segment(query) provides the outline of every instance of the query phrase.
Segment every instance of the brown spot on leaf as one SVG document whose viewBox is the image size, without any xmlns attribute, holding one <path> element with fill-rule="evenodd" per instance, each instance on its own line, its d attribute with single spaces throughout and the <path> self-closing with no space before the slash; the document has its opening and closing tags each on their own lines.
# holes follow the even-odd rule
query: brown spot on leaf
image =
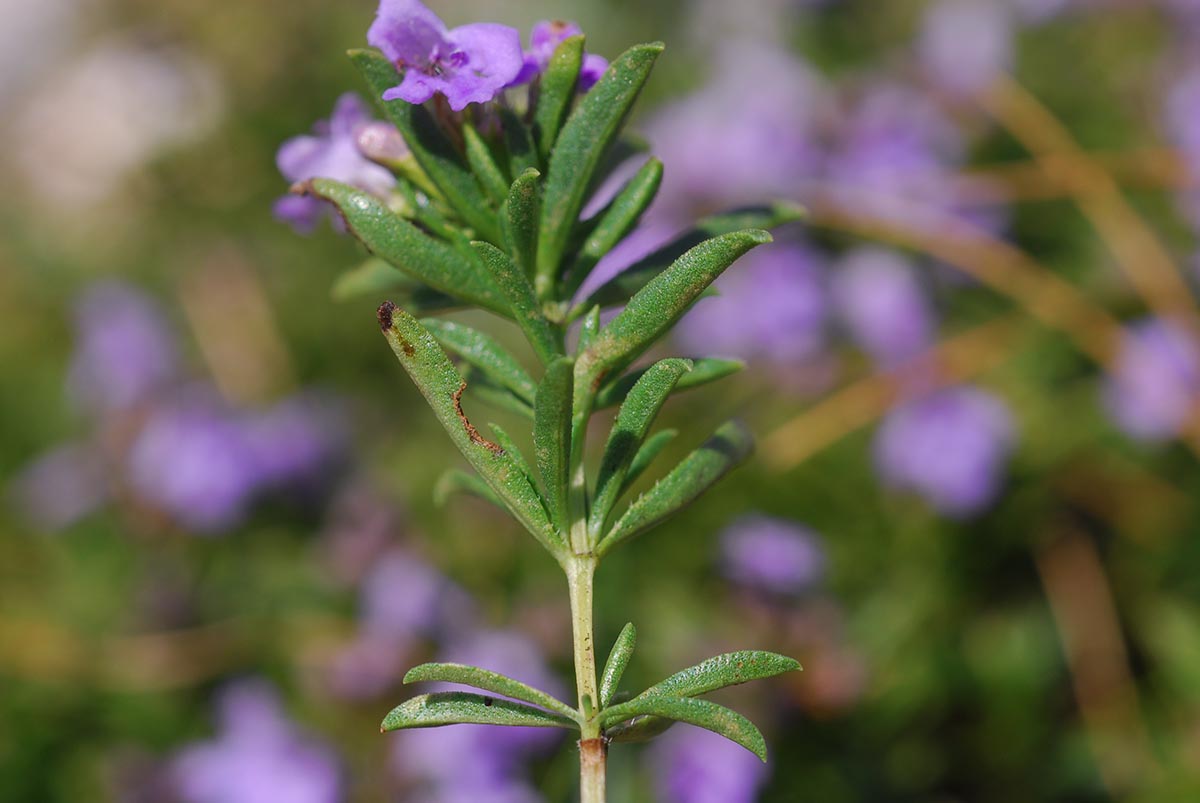
<svg viewBox="0 0 1200 803">
<path fill-rule="evenodd" d="M 494 702 L 493 698 L 485 696 L 484 699 L 484 706 L 488 707 L 492 706 Z"/>
<path fill-rule="evenodd" d="M 401 341 L 402 346 L 402 350 L 405 354 L 407 356 L 411 357 L 415 355 L 415 349 L 412 344 L 407 341 Z"/>
<path fill-rule="evenodd" d="M 386 332 L 392 328 L 393 315 L 398 307 L 389 300 L 384 302 L 377 308 L 377 318 L 382 332 Z"/>
<path fill-rule="evenodd" d="M 452 394 L 452 398 L 456 413 L 469 437 L 472 442 L 483 446 L 496 455 L 504 455 L 504 450 L 501 446 L 486 439 L 479 433 L 476 427 L 472 425 L 462 409 L 461 398 L 467 388 L 467 384 L 464 380 L 460 385 L 459 389 Z"/>
</svg>

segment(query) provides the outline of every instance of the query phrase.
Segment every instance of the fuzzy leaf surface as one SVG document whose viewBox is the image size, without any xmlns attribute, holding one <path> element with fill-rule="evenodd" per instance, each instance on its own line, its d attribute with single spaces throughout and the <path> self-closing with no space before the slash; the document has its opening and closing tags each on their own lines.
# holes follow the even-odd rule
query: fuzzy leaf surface
<svg viewBox="0 0 1200 803">
<path fill-rule="evenodd" d="M 430 236 L 397 215 L 375 197 L 350 186 L 326 179 L 313 179 L 306 186 L 316 196 L 331 202 L 338 208 L 352 233 L 376 256 L 423 283 L 443 293 L 508 316 L 510 307 L 497 288 L 477 266 L 448 244 Z"/>
<path fill-rule="evenodd" d="M 639 534 L 665 520 L 688 505 L 749 456 L 753 448 L 752 438 L 744 426 L 736 422 L 728 422 L 717 430 L 711 438 L 682 461 L 667 475 L 634 501 L 598 545 L 596 553 L 603 555 L 620 543 Z"/>
<path fill-rule="evenodd" d="M 765 651 L 746 650 L 719 655 L 676 673 L 646 690 L 641 696 L 659 696 L 663 695 L 689 697 L 701 695 L 717 689 L 766 678 L 801 669 L 799 662 L 789 657 Z"/>
<path fill-rule="evenodd" d="M 627 623 L 618 636 L 605 664 L 601 678 L 599 692 L 601 709 L 609 706 L 635 649 L 637 636 L 636 629 L 632 623 Z"/>
<path fill-rule="evenodd" d="M 574 36 L 566 39 L 557 47 L 541 79 L 538 101 L 534 114 L 532 133 L 543 161 L 547 160 L 575 98 L 578 78 L 582 63 L 584 40 L 583 36 Z"/>
<path fill-rule="evenodd" d="M 543 363 L 548 364 L 562 354 L 562 346 L 553 328 L 543 313 L 527 277 L 513 262 L 508 255 L 495 246 L 487 242 L 475 241 L 474 245 L 493 281 L 508 301 L 510 312 Z"/>
<path fill-rule="evenodd" d="M 573 721 L 578 718 L 578 713 L 568 705 L 549 694 L 510 677 L 478 667 L 454 663 L 426 663 L 413 668 L 406 673 L 403 683 L 428 682 L 443 682 L 458 683 L 532 704 L 555 712 Z"/>
<path fill-rule="evenodd" d="M 520 174 L 509 189 L 505 206 L 509 236 L 509 242 L 514 260 L 528 277 L 534 276 L 538 231 L 538 219 L 540 212 L 540 199 L 539 190 L 540 173 L 532 168 Z"/>
<path fill-rule="evenodd" d="M 442 345 L 485 374 L 493 381 L 509 390 L 532 406 L 536 393 L 536 384 L 519 362 L 497 342 L 492 337 L 470 327 L 454 322 L 435 318 L 421 320 L 421 324 L 434 335 Z"/>
<path fill-rule="evenodd" d="M 621 488 L 622 494 L 630 488 L 641 476 L 663 450 L 678 434 L 678 429 L 664 429 L 650 436 L 638 451 L 630 465 Z"/>
<path fill-rule="evenodd" d="M 418 281 L 382 259 L 371 257 L 359 265 L 340 274 L 335 280 L 331 289 L 331 297 L 338 302 L 349 301 L 366 297 L 375 297 L 388 293 L 405 297 L 405 307 L 423 312 L 437 312 L 461 307 L 463 303 Z"/>
<path fill-rule="evenodd" d="M 590 530 L 598 535 L 619 496 L 632 460 L 643 443 L 658 413 L 681 377 L 691 370 L 693 364 L 687 360 L 672 358 L 655 363 L 643 372 L 624 400 L 612 427 L 605 449 L 597 478 L 595 494 L 591 510 Z"/>
<path fill-rule="evenodd" d="M 473 693 L 453 692 L 440 692 L 414 697 L 396 707 L 386 716 L 381 725 L 382 732 L 404 729 L 432 727 L 455 724 L 485 724 L 507 726 L 551 727 L 577 729 L 576 723 L 566 717 L 516 702 Z"/>
<path fill-rule="evenodd" d="M 567 492 L 571 442 L 571 431 L 573 408 L 573 360 L 564 356 L 550 364 L 538 388 L 535 404 L 534 439 L 536 460 L 553 520 L 563 533 L 567 531 Z"/>
<path fill-rule="evenodd" d="M 677 393 L 695 388 L 718 380 L 743 370 L 746 364 L 737 360 L 712 358 L 701 358 L 692 361 L 692 369 L 683 375 L 675 385 L 673 393 Z M 629 372 L 613 382 L 605 385 L 598 394 L 595 403 L 597 409 L 604 409 L 621 403 L 644 374 L 646 369 L 642 369 Z"/>
<path fill-rule="evenodd" d="M 504 171 L 496 161 L 493 153 L 476 128 L 468 122 L 462 126 L 465 154 L 470 168 L 489 197 L 497 204 L 501 203 L 507 195 L 509 183 Z"/>
<path fill-rule="evenodd" d="M 660 42 L 630 48 L 613 62 L 602 77 L 579 102 L 567 120 L 550 152 L 538 243 L 537 272 L 539 291 L 544 299 L 556 283 L 563 255 L 579 217 L 590 181 L 609 147 L 616 138 L 629 111 L 647 79 L 655 61 L 664 48 Z"/>
<path fill-rule="evenodd" d="M 514 459 L 501 446 L 485 439 L 470 422 L 462 410 L 462 397 L 467 387 L 457 370 L 431 333 L 410 315 L 389 303 L 381 306 L 378 313 L 380 325 L 391 348 L 422 394 L 456 446 L 520 522 L 551 552 L 557 554 L 561 544 L 539 494 Z"/>
<path fill-rule="evenodd" d="M 639 697 L 608 709 L 601 714 L 602 726 L 607 728 L 639 716 L 648 715 L 699 726 L 718 734 L 748 749 L 765 762 L 767 757 L 766 745 L 761 733 L 750 721 L 733 710 L 709 701 L 690 698 L 658 695 Z"/>
<path fill-rule="evenodd" d="M 578 364 L 579 374 L 591 385 L 624 369 L 666 333 L 715 279 L 738 258 L 754 247 L 771 241 L 771 235 L 761 230 L 752 229 L 723 235 L 706 241 L 696 246 L 680 257 L 638 291 L 622 311 L 599 332 L 594 341 L 580 356 Z"/>
</svg>

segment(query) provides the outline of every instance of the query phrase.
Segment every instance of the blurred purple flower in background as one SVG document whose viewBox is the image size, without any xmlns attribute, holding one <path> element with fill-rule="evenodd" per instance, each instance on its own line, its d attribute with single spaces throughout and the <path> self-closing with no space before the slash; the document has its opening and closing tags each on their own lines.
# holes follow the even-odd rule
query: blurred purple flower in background
<svg viewBox="0 0 1200 803">
<path fill-rule="evenodd" d="M 88 443 L 70 443 L 56 447 L 40 456 L 21 470 L 9 490 L 14 502 L 29 521 L 45 531 L 61 530 L 92 512 L 107 502 L 109 494 L 107 469 L 101 452 Z"/>
<path fill-rule="evenodd" d="M 338 761 L 331 750 L 303 734 L 287 719 L 275 690 L 261 681 L 241 681 L 223 689 L 217 700 L 218 735 L 215 739 L 187 747 L 174 758 L 172 772 L 179 794 L 186 803 L 336 803 L 343 799 Z"/>
<path fill-rule="evenodd" d="M 659 803 L 754 803 L 769 774 L 768 768 L 746 749 L 716 734 L 701 728 L 677 724 L 654 742 L 646 754 L 652 764 Z"/>
<path fill-rule="evenodd" d="M 72 319 L 76 332 L 75 349 L 69 370 L 68 383 L 73 395 L 88 409 L 102 413 L 127 408 L 145 400 L 177 377 L 177 348 L 173 332 L 163 312 L 151 297 L 129 284 L 118 281 L 105 281 L 92 286 L 75 304 Z"/>
<path fill-rule="evenodd" d="M 378 560 L 362 582 L 360 598 L 360 616 L 364 631 L 374 636 L 403 644 L 420 637 L 449 632 L 468 626 L 474 615 L 469 597 L 442 574 L 424 562 L 398 549 L 392 549 Z"/>
<path fill-rule="evenodd" d="M 917 45 L 921 62 L 929 81 L 952 95 L 971 95 L 985 91 L 998 75 L 1011 69 L 1014 57 L 1012 24 L 1008 10 L 997 0 L 940 0 L 926 8 L 922 30 Z"/>
<path fill-rule="evenodd" d="M 555 51 L 562 42 L 571 37 L 583 34 L 581 29 L 575 22 L 557 21 L 540 21 L 533 26 L 530 37 L 530 48 L 525 52 L 523 67 L 512 83 L 518 85 L 527 83 L 539 76 L 547 69 Z M 585 53 L 583 59 L 579 76 L 577 90 L 584 93 L 593 86 L 603 74 L 608 65 L 608 60 L 596 54 Z"/>
<path fill-rule="evenodd" d="M 531 759 L 552 750 L 562 739 L 562 733 L 554 729 L 473 725 L 455 725 L 426 732 L 401 731 L 395 735 L 395 768 L 405 779 L 426 785 L 421 795 L 411 799 L 425 803 L 460 801 L 511 801 L 522 803 L 542 800 L 523 777 L 525 764 Z M 504 674 L 563 698 L 564 690 L 561 680 L 550 671 L 534 643 L 522 635 L 505 631 L 479 631 L 456 641 L 445 649 L 439 660 L 475 665 Z M 462 689 L 451 684 L 429 684 L 429 691 Z M 462 762 L 461 756 L 472 756 L 469 762 Z"/>
<path fill-rule="evenodd" d="M 990 394 L 972 387 L 957 387 L 934 392 L 901 404 L 888 413 L 875 438 L 876 463 L 883 482 L 891 487 L 915 492 L 941 513 L 954 517 L 967 517 L 980 511 L 993 501 L 1000 489 L 1005 467 L 1015 437 L 1013 419 L 1003 402 Z"/>
<path fill-rule="evenodd" d="M 355 93 L 346 93 L 339 98 L 329 120 L 319 121 L 314 127 L 314 134 L 294 137 L 284 142 L 277 152 L 276 160 L 279 171 L 290 182 L 301 182 L 316 178 L 333 179 L 383 197 L 394 185 L 396 179 L 387 169 L 367 159 L 359 147 L 358 141 L 364 127 L 374 122 L 369 109 Z M 286 194 L 275 202 L 274 211 L 276 218 L 291 225 L 297 232 L 310 233 L 327 210 L 326 204 L 317 198 Z"/>
<path fill-rule="evenodd" d="M 1184 328 L 1167 320 L 1152 318 L 1140 321 L 1128 327 L 1118 353 L 1113 373 L 1108 377 L 1104 392 L 1107 407 L 1119 427 L 1133 438 L 1144 441 L 1161 441 L 1178 435 L 1196 410 L 1200 397 L 1200 346 Z"/>
<path fill-rule="evenodd" d="M 818 537 L 812 530 L 791 521 L 759 515 L 750 515 L 735 520 L 721 534 L 721 566 L 725 574 L 734 582 L 754 589 L 781 595 L 795 594 L 809 589 L 820 580 L 824 573 L 826 557 Z"/>
<path fill-rule="evenodd" d="M 287 398 L 266 409 L 248 414 L 243 423 L 243 436 L 253 456 L 253 465 L 259 487 L 266 490 L 311 489 L 321 484 L 325 474 L 342 459 L 348 437 L 340 405 L 332 398 L 310 393 Z"/>
<path fill-rule="evenodd" d="M 516 79 L 525 63 L 519 33 L 509 26 L 491 23 L 476 23 L 448 29 L 439 17 L 417 0 L 381 0 L 376 17 L 367 34 L 368 43 L 379 49 L 403 72 L 401 83 L 383 93 L 383 100 L 403 100 L 417 105 L 428 101 L 437 93 L 443 94 L 453 111 L 462 111 L 468 104 L 488 102 Z"/>
<path fill-rule="evenodd" d="M 778 365 L 790 365 L 817 356 L 824 346 L 827 309 L 823 258 L 811 248 L 793 243 L 779 243 L 752 252 L 718 281 L 719 296 L 702 300 L 681 321 L 674 336 L 685 348 L 696 353 L 713 353 L 750 360 L 762 358 Z"/>
<path fill-rule="evenodd" d="M 141 500 L 169 514 L 187 528 L 202 533 L 218 532 L 233 526 L 245 513 L 260 484 L 254 452 L 245 438 L 245 431 L 233 413 L 211 395 L 201 390 L 154 410 L 132 443 L 128 457 L 129 482 L 132 490 Z"/>
<path fill-rule="evenodd" d="M 862 247 L 847 253 L 831 273 L 831 293 L 840 317 L 852 338 L 864 351 L 884 366 L 893 366 L 917 355 L 932 345 L 936 338 L 938 322 L 908 260 L 895 252 L 872 247 Z"/>
</svg>

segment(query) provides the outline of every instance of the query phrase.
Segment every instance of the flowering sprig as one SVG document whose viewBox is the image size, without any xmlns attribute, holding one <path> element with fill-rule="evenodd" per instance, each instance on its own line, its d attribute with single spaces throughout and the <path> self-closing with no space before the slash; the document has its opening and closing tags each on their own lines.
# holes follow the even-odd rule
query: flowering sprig
<svg viewBox="0 0 1200 803">
<path fill-rule="evenodd" d="M 675 433 L 650 429 L 671 394 L 727 376 L 740 366 L 729 361 L 670 358 L 635 367 L 735 259 L 772 238 L 764 229 L 796 218 L 791 207 L 754 208 L 711 217 L 580 299 L 578 291 L 594 266 L 635 228 L 658 190 L 663 166 L 652 157 L 596 214 L 580 219 L 586 204 L 613 167 L 623 125 L 663 46 L 635 45 L 597 76 L 589 74 L 581 35 L 566 23 L 535 29 L 534 53 L 513 63 L 511 29 L 474 24 L 450 30 L 415 0 L 385 0 L 368 39 L 384 52 L 354 51 L 350 56 L 412 154 L 389 195 L 324 176 L 299 183 L 294 191 L 333 203 L 345 224 L 374 257 L 348 281 L 354 290 L 376 291 L 384 282 L 403 295 L 378 307 L 378 323 L 395 354 L 475 473 L 452 470 L 438 486 L 441 494 L 464 490 L 502 507 L 522 524 L 564 569 L 570 589 L 578 702 L 576 708 L 504 675 L 459 664 L 425 664 L 410 671 L 405 682 L 443 681 L 463 684 L 485 692 L 440 692 L 411 698 L 386 716 L 384 730 L 464 723 L 557 727 L 580 730 L 582 800 L 603 801 L 606 750 L 611 741 L 648 739 L 676 721 L 699 725 L 735 741 L 766 760 L 764 738 L 745 717 L 699 697 L 712 690 L 797 669 L 795 660 L 766 652 L 737 652 L 707 660 L 631 697 L 616 693 L 637 639 L 633 624 L 626 625 L 599 676 L 593 641 L 592 587 L 595 568 L 609 552 L 680 511 L 748 457 L 752 439 L 739 423 L 729 422 L 623 510 L 619 503 Z M 421 315 L 463 305 L 485 309 L 518 325 L 542 367 L 539 379 L 487 334 L 455 322 Z M 468 400 L 490 400 L 531 420 L 535 452 L 530 462 L 500 426 L 478 427 L 463 409 Z M 598 409 L 619 407 L 595 477 L 588 477 L 584 457 L 589 420 Z M 491 102 L 520 81 L 532 81 L 526 104 Z M 581 320 L 577 347 L 567 348 L 567 328 Z M 620 311 L 602 326 L 601 310 L 620 307 Z M 548 37 L 561 40 L 546 54 Z M 402 283 L 386 278 L 396 268 Z"/>
</svg>

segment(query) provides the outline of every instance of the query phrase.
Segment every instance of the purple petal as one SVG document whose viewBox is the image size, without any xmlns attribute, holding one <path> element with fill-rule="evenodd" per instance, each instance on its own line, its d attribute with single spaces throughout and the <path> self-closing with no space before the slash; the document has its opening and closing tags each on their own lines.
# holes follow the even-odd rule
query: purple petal
<svg viewBox="0 0 1200 803">
<path fill-rule="evenodd" d="M 1149 442 L 1162 441 L 1178 435 L 1189 421 L 1200 397 L 1200 347 L 1185 329 L 1169 321 L 1153 318 L 1137 322 L 1128 329 L 1122 341 L 1114 369 L 1105 386 L 1105 401 L 1111 415 L 1122 430 L 1135 439 Z"/>
<path fill-rule="evenodd" d="M 389 60 L 405 67 L 422 67 L 428 64 L 430 57 L 446 40 L 447 29 L 441 19 L 418 0 L 381 0 L 376 17 L 366 34 L 368 43 L 382 51 Z"/>
<path fill-rule="evenodd" d="M 598 82 L 608 67 L 609 63 L 607 59 L 596 54 L 584 54 L 578 84 L 578 91 L 586 92 Z"/>
<path fill-rule="evenodd" d="M 861 348 L 884 365 L 893 365 L 917 355 L 932 344 L 936 326 L 933 314 L 909 263 L 896 253 L 874 248 L 862 248 L 848 254 L 833 275 L 833 294 L 843 320 L 851 335 Z"/>
<path fill-rule="evenodd" d="M 825 556 L 822 546 L 813 531 L 789 521 L 763 516 L 747 516 L 734 521 L 721 535 L 722 569 L 734 582 L 775 594 L 794 594 L 805 590 L 818 582 L 824 572 Z"/>
<path fill-rule="evenodd" d="M 524 63 L 519 32 L 514 28 L 494 23 L 478 23 L 461 26 L 449 32 L 448 39 L 466 58 L 466 63 L 453 69 L 442 91 L 453 110 L 460 111 L 469 104 L 490 101 L 516 78 Z"/>
<path fill-rule="evenodd" d="M 1006 8 L 988 0 L 943 0 L 927 10 L 918 45 L 922 63 L 930 79 L 950 93 L 968 95 L 984 91 L 998 74 L 1011 68 L 1013 57 L 1013 33 L 1010 17 Z"/>
</svg>

